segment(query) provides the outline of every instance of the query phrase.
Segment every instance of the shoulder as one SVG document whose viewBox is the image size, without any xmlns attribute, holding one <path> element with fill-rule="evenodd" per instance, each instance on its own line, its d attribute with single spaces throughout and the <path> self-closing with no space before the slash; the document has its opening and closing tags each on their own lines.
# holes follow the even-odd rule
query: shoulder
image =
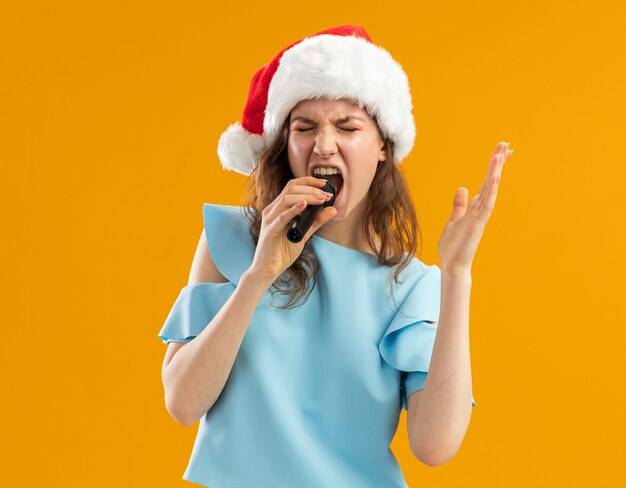
<svg viewBox="0 0 626 488">
<path fill-rule="evenodd" d="M 211 229 L 218 228 L 222 225 L 247 225 L 246 216 L 247 209 L 245 207 L 232 205 L 209 203 L 204 202 L 202 205 L 203 218 L 205 222 L 205 226 Z"/>
<path fill-rule="evenodd" d="M 198 245 L 202 254 L 198 257 L 204 262 L 208 262 L 209 256 L 219 273 L 214 276 L 222 277 L 236 285 L 239 281 L 241 276 L 249 267 L 253 261 L 256 248 L 251 233 L 246 213 L 249 209 L 239 206 L 204 203 L 202 207 L 204 227 L 203 233 L 204 241 L 200 241 Z"/>
<path fill-rule="evenodd" d="M 410 287 L 414 286 L 420 281 L 424 279 L 429 280 L 436 280 L 440 279 L 441 271 L 438 265 L 434 264 L 427 264 L 418 258 L 413 256 L 406 267 L 400 274 L 401 277 L 408 277 L 405 281 L 405 286 Z"/>
<path fill-rule="evenodd" d="M 228 280 L 218 269 L 211 255 L 206 238 L 206 233 L 203 227 L 195 253 L 192 264 L 189 277 L 188 284 L 207 283 L 226 283 Z"/>
</svg>

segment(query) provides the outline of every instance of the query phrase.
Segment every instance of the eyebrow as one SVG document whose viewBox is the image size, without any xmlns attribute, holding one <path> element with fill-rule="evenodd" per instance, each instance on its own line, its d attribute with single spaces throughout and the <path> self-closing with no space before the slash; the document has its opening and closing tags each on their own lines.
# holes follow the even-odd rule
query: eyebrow
<svg viewBox="0 0 626 488">
<path fill-rule="evenodd" d="M 292 119 L 291 122 L 292 123 L 299 121 L 310 124 L 315 125 L 316 123 L 315 121 L 305 117 L 300 116 Z M 351 120 L 357 120 L 363 122 L 362 118 L 356 117 L 352 117 L 348 116 L 337 120 L 336 121 L 335 123 L 340 124 L 347 122 Z"/>
</svg>

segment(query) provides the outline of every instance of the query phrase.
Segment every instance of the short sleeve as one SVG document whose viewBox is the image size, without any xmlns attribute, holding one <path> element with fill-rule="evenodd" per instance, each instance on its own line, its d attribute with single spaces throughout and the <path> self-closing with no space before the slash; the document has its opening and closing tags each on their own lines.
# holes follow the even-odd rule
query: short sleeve
<svg viewBox="0 0 626 488">
<path fill-rule="evenodd" d="M 424 388 L 436 335 L 437 327 L 433 323 L 438 322 L 440 313 L 441 281 L 441 271 L 438 266 L 433 265 L 418 274 L 416 280 L 385 333 L 379 344 L 379 353 L 383 360 L 392 367 L 402 372 L 400 389 L 401 405 L 403 409 L 407 409 L 407 399 L 409 395 Z"/>
<path fill-rule="evenodd" d="M 401 396 L 402 408 L 407 409 L 407 404 L 408 398 L 411 394 L 424 388 L 427 375 L 427 372 L 418 371 L 413 372 L 402 373 L 401 384 Z M 472 397 L 472 407 L 477 406 L 472 395 Z"/>
<path fill-rule="evenodd" d="M 202 209 L 206 240 L 213 261 L 220 272 L 229 281 L 225 283 L 199 283 L 185 286 L 181 290 L 158 335 L 164 343 L 175 342 L 187 343 L 202 332 L 230 297 L 240 280 L 241 276 L 249 267 L 253 260 L 255 249 L 246 221 L 243 207 L 203 203 Z"/>
<path fill-rule="evenodd" d="M 234 284 L 238 284 L 243 273 L 249 268 L 253 261 L 255 253 L 255 246 L 245 216 L 244 207 L 204 203 L 202 208 L 206 240 L 213 260 L 221 274 Z"/>
<path fill-rule="evenodd" d="M 165 322 L 158 335 L 164 343 L 175 342 L 187 343 L 201 333 L 226 302 L 234 290 L 232 283 L 199 283 L 183 287 L 167 317 Z"/>
</svg>

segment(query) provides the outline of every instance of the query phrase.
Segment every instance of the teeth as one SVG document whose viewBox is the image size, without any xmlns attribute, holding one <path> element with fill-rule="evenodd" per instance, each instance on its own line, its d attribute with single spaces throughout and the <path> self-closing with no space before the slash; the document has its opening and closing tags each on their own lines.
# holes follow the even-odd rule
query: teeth
<svg viewBox="0 0 626 488">
<path fill-rule="evenodd" d="M 314 169 L 313 174 L 325 175 L 338 174 L 342 174 L 335 168 L 319 168 L 319 167 Z"/>
</svg>

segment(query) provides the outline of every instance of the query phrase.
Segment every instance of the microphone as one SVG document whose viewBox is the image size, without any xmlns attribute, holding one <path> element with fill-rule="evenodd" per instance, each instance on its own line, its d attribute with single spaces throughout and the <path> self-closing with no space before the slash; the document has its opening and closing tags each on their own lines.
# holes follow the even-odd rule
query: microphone
<svg viewBox="0 0 626 488">
<path fill-rule="evenodd" d="M 328 179 L 327 179 L 322 175 L 313 175 L 317 178 L 326 180 L 326 183 L 322 190 L 332 194 L 332 197 L 327 201 L 319 205 L 309 205 L 299 214 L 293 219 L 287 231 L 287 237 L 290 242 L 297 243 L 301 241 L 305 235 L 321 209 L 325 207 L 333 205 L 335 200 L 335 189 Z"/>
</svg>

